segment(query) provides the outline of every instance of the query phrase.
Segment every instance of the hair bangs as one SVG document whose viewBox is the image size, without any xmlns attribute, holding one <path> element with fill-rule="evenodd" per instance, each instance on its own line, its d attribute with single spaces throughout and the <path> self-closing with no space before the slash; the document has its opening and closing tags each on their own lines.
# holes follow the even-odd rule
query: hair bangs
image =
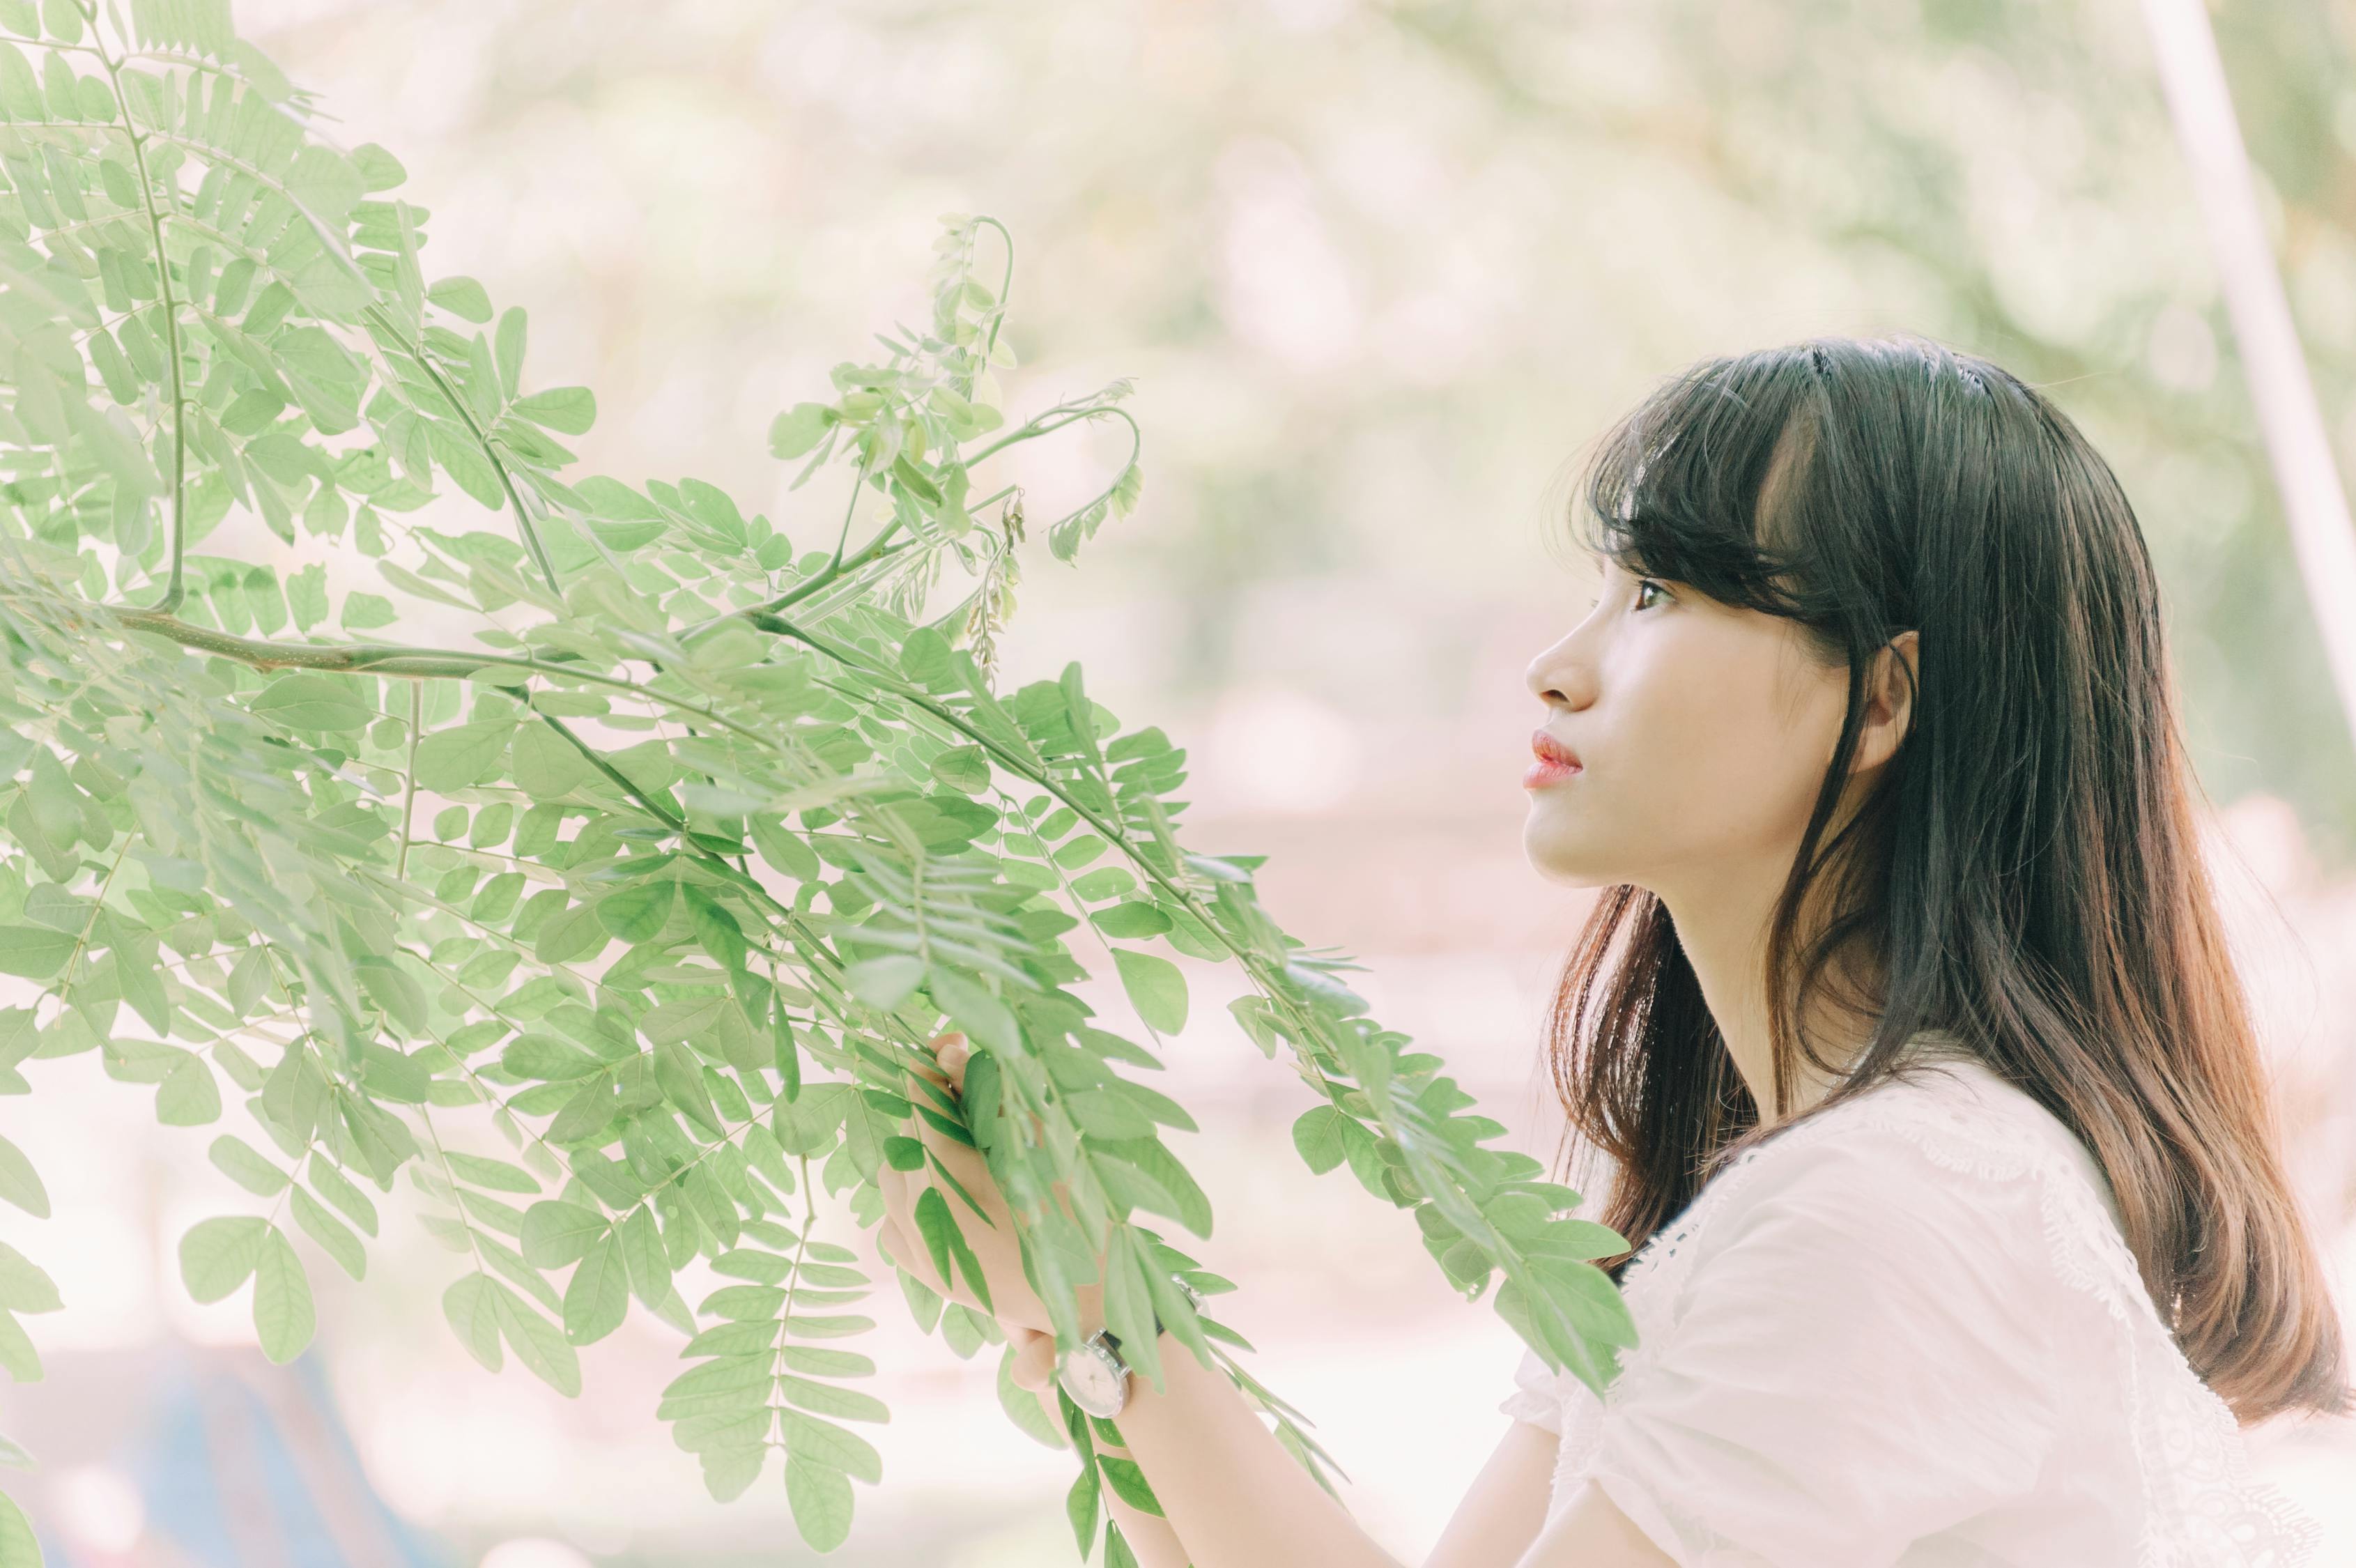
<svg viewBox="0 0 2356 1568">
<path fill-rule="evenodd" d="M 1602 435 L 1590 459 L 1570 524 L 1582 544 L 1632 572 L 1687 584 L 1713 599 L 1771 613 L 1794 614 L 1794 604 L 1777 581 L 1795 567 L 1804 531 L 1783 525 L 1783 514 L 1804 503 L 1817 422 L 1809 404 L 1822 391 L 1803 346 L 1706 360 L 1664 381 Z"/>
</svg>

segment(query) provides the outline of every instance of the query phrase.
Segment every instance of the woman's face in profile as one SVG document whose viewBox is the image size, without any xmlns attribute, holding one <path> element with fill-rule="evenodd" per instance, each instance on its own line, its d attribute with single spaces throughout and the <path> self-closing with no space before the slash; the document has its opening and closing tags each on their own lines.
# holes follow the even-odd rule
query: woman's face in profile
<svg viewBox="0 0 2356 1568">
<path fill-rule="evenodd" d="M 1796 621 L 1710 600 L 1683 584 L 1639 575 L 1602 557 L 1598 594 L 1585 618 L 1528 665 L 1527 684 L 1546 706 L 1540 729 L 1579 757 L 1577 771 L 1531 782 L 1523 843 L 1529 861 L 1547 878 L 1582 887 L 1633 883 L 1672 903 L 1708 897 L 1712 879 L 1790 867 L 1838 739 L 1847 699 L 1846 671 L 1813 657 Z"/>
</svg>

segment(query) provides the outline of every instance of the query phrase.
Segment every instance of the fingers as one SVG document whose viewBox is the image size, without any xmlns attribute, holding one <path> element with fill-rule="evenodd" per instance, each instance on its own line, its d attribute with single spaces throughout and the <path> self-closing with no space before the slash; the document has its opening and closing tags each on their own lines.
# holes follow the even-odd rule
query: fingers
<svg viewBox="0 0 2356 1568">
<path fill-rule="evenodd" d="M 1056 1357 L 1056 1344 L 1054 1336 L 1018 1326 L 1011 1326 L 1006 1329 L 1010 1342 L 1015 1346 L 1015 1358 L 1010 1369 L 1010 1377 L 1018 1386 L 1035 1392 L 1044 1392 L 1054 1379 Z"/>
<path fill-rule="evenodd" d="M 888 1219 L 883 1222 L 878 1238 L 878 1248 L 884 1257 L 937 1294 L 951 1299 L 964 1301 L 966 1295 L 950 1292 L 942 1281 L 933 1264 L 929 1250 L 911 1240 L 912 1230 L 905 1229 L 896 1221 Z"/>
<path fill-rule="evenodd" d="M 970 1051 L 962 1031 L 948 1031 L 933 1036 L 926 1047 L 938 1065 L 939 1070 L 927 1064 L 922 1053 L 917 1053 L 917 1059 L 908 1065 L 907 1070 L 936 1085 L 962 1093 L 963 1062 Z M 952 1069 L 948 1054 L 953 1049 L 958 1053 L 956 1066 Z"/>
<path fill-rule="evenodd" d="M 961 1033 L 952 1033 L 937 1037 L 936 1057 L 947 1073 L 954 1091 L 962 1099 L 966 1068 L 970 1057 L 970 1045 Z"/>
<path fill-rule="evenodd" d="M 914 1239 L 922 1234 L 914 1218 L 914 1198 L 908 1175 L 885 1164 L 879 1166 L 876 1180 L 884 1198 L 885 1211 L 877 1227 L 877 1249 L 886 1260 L 913 1275 L 938 1294 L 946 1294 L 933 1263 L 929 1249 L 915 1243 Z"/>
<path fill-rule="evenodd" d="M 908 1189 L 907 1176 L 886 1162 L 879 1163 L 875 1181 L 884 1201 L 886 1222 L 896 1220 L 905 1228 L 912 1224 L 914 1197 Z"/>
</svg>

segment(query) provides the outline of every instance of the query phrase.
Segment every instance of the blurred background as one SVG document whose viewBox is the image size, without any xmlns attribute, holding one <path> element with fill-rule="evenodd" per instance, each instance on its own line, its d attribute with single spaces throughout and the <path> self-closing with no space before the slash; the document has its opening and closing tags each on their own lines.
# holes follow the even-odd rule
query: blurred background
<svg viewBox="0 0 2356 1568">
<path fill-rule="evenodd" d="M 937 1 L 237 0 L 236 26 L 319 100 L 328 135 L 393 149 L 427 218 L 427 276 L 466 273 L 531 314 L 530 382 L 591 384 L 601 406 L 581 472 L 714 482 L 812 547 L 830 545 L 849 477 L 838 467 L 792 495 L 766 427 L 896 322 L 921 324 L 939 213 L 988 212 L 1013 232 L 1009 420 L 1126 375 L 1146 437 L 1144 499 L 1066 568 L 1033 541 L 1002 658 L 1005 687 L 1084 662 L 1094 697 L 1189 749 L 1192 846 L 1270 855 L 1259 886 L 1287 929 L 1367 965 L 1351 983 L 1550 1163 L 1562 1128 L 1537 1055 L 1545 999 L 1591 895 L 1546 884 L 1521 856 L 1532 657 L 1576 622 L 1590 594 L 1555 513 L 1584 445 L 1654 381 L 1692 359 L 1831 331 L 1915 330 L 1987 355 L 2051 392 L 2118 468 L 2158 561 L 2219 876 L 2261 1015 L 2294 1174 L 2356 1313 L 2356 763 L 2267 467 L 2196 204 L 2134 1 L 1365 0 Z M 0 1420 L 42 1463 L 8 1477 L 59 1563 L 722 1565 L 808 1562 L 776 1471 L 722 1506 L 652 1413 L 678 1341 L 642 1316 L 585 1353 L 580 1399 L 468 1359 L 437 1310 L 452 1263 L 393 1203 L 365 1286 L 319 1267 L 320 1337 L 285 1369 L 252 1348 L 248 1295 L 193 1305 L 172 1259 L 187 1226 L 246 1200 L 203 1156 L 219 1127 L 168 1130 L 88 1058 L 27 1063 L 39 1094 L 0 1112 L 50 1184 L 53 1220 L 0 1208 L 0 1235 L 51 1269 L 70 1310 L 33 1320 L 49 1379 L 0 1389 Z M 1520 1344 L 1489 1307 L 1451 1292 L 1404 1216 L 1299 1163 L 1287 1132 L 1310 1093 L 1230 1026 L 1231 979 L 1198 964 L 1191 1026 L 1169 1044 L 1169 1079 L 1205 1131 L 1173 1139 L 1219 1215 L 1202 1261 L 1243 1284 L 1225 1313 L 1348 1477 L 1350 1507 L 1402 1562 L 1419 1562 L 1497 1439 Z M 2343 473 L 2356 456 L 2356 2 L 2222 0 L 2210 5 L 2281 272 Z M 1015 1430 L 994 1400 L 995 1347 L 965 1362 L 915 1327 L 884 1272 L 871 1310 L 886 1472 L 832 1563 L 980 1568 L 1076 1560 L 1061 1503 L 1073 1464 Z M 2323 1563 L 2356 1561 L 2356 1440 L 2340 1422 L 2255 1430 L 2258 1462 L 2328 1527 Z M 1100 489 L 1127 448 L 1109 422 L 1026 446 L 1007 467 L 1044 519 Z"/>
</svg>

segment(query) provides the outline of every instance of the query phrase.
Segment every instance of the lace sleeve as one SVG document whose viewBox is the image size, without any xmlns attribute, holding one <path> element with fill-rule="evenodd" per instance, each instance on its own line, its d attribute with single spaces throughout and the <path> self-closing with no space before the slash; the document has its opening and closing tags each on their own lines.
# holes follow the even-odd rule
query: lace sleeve
<svg viewBox="0 0 2356 1568">
<path fill-rule="evenodd" d="M 1504 1414 L 1530 1423 L 1558 1434 L 1561 1434 L 1564 1396 L 1560 1380 L 1565 1375 L 1553 1372 L 1535 1352 L 1525 1347 L 1520 1361 L 1514 1372 L 1515 1391 L 1496 1407 Z"/>
<path fill-rule="evenodd" d="M 1590 1476 L 1631 1520 L 1679 1563 L 1854 1568 L 1890 1568 L 1912 1542 L 2031 1490 L 2061 1432 L 2062 1347 L 2047 1337 L 2062 1286 L 2041 1262 L 2041 1221 L 2032 1197 L 2016 1185 L 1959 1181 L 1944 1175 L 1908 1140 L 1854 1126 L 1775 1154 L 1684 1246 L 1695 1254 L 1681 1269 L 1684 1307 L 1636 1349 L 1604 1403 Z"/>
</svg>

